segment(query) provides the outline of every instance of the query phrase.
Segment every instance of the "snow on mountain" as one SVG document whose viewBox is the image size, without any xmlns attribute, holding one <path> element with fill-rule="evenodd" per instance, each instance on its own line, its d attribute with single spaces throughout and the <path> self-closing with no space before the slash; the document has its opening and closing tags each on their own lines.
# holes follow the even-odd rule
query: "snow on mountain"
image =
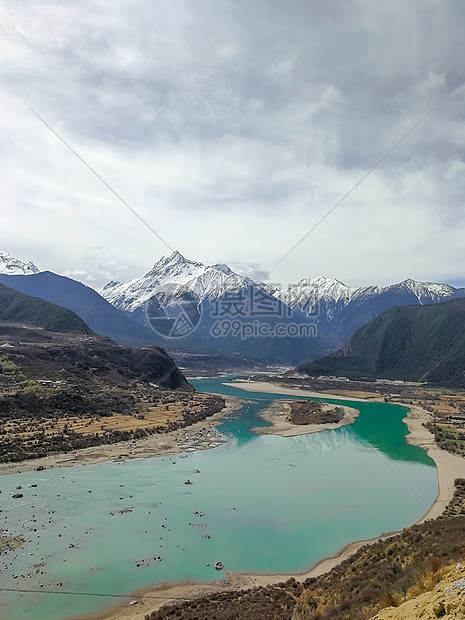
<svg viewBox="0 0 465 620">
<path fill-rule="evenodd" d="M 8 252 L 0 251 L 0 274 L 11 275 L 29 275 L 39 273 L 39 269 L 30 261 L 26 263 L 18 259 L 11 256 Z"/>
<path fill-rule="evenodd" d="M 334 302 L 343 301 L 349 301 L 356 289 L 346 285 L 335 278 L 326 278 L 322 276 L 312 279 L 302 279 L 298 283 L 291 285 L 286 289 L 274 292 L 275 296 L 283 302 L 292 308 L 296 306 L 302 307 L 313 304 L 321 300 Z"/>
<path fill-rule="evenodd" d="M 226 264 L 217 264 L 209 266 L 185 258 L 177 251 L 168 257 L 163 257 L 143 276 L 128 283 L 110 282 L 98 292 L 115 306 L 128 312 L 133 312 L 138 308 L 142 306 L 152 297 L 156 295 L 162 298 L 166 304 L 175 304 L 183 293 L 190 293 L 200 302 L 206 299 L 215 300 L 227 292 L 234 292 L 250 286 L 260 287 L 249 278 L 235 273 Z"/>
<path fill-rule="evenodd" d="M 402 287 L 413 293 L 417 298 L 420 303 L 422 303 L 424 299 L 429 299 L 433 301 L 438 302 L 447 297 L 454 295 L 458 290 L 447 284 L 434 283 L 428 282 L 418 282 L 408 278 L 399 284 L 392 286 Z"/>
<path fill-rule="evenodd" d="M 406 293 L 417 299 L 420 304 L 424 303 L 439 302 L 445 299 L 456 295 L 457 289 L 447 284 L 442 284 L 427 282 L 419 282 L 411 279 L 407 279 L 399 283 L 383 287 L 381 286 L 351 287 L 334 278 L 326 278 L 321 276 L 314 279 L 302 279 L 296 284 L 290 285 L 287 289 L 275 291 L 274 295 L 291 307 L 298 306 L 307 307 L 320 301 L 344 306 L 356 299 L 365 299 L 377 297 L 389 293 Z"/>
<path fill-rule="evenodd" d="M 124 283 L 120 281 L 115 281 L 113 280 L 109 282 L 98 292 L 102 295 L 102 291 L 106 291 L 106 295 L 110 295 L 111 290 L 112 291 L 119 286 L 124 284 Z"/>
</svg>

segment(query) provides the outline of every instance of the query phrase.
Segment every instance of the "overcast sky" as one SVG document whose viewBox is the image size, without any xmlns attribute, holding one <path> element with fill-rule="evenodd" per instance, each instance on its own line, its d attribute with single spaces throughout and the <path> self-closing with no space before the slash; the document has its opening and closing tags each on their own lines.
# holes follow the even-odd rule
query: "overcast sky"
<svg viewBox="0 0 465 620">
<path fill-rule="evenodd" d="M 103 185 L 27 107 L 31 107 L 98 172 L 169 245 L 191 259 L 212 263 L 223 262 L 253 277 L 283 284 L 322 274 L 354 285 L 395 283 L 405 278 L 465 284 L 465 36 L 465 3 L 459 0 L 235 0 L 168 0 L 56 1 L 4 0 L 0 6 L 1 248 L 20 258 L 98 286 L 111 279 L 129 280 L 140 275 L 171 250 Z M 440 104 L 334 212 L 276 268 L 272 269 L 309 229 L 436 104 Z"/>
</svg>

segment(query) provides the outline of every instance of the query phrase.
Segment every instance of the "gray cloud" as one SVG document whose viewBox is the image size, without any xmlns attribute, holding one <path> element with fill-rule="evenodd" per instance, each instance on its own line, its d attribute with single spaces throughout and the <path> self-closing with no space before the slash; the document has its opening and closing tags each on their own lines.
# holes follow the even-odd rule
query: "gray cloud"
<svg viewBox="0 0 465 620">
<path fill-rule="evenodd" d="M 5 249 L 59 272 L 75 273 L 80 269 L 101 284 L 107 276 L 125 279 L 139 275 L 168 250 L 25 108 L 26 103 L 44 117 L 171 245 L 193 259 L 242 264 L 246 255 L 252 272 L 265 275 L 286 252 L 434 104 L 439 107 L 270 277 L 271 281 L 293 282 L 302 277 L 324 274 L 355 284 L 386 283 L 408 277 L 433 280 L 462 278 L 464 260 L 464 148 L 465 42 L 462 31 L 465 6 L 456 0 L 374 3 L 368 0 L 287 1 L 279 0 L 226 1 L 149 0 L 69 3 L 58 0 L 42 3 L 5 1 L 0 10 L 2 37 L 0 82 L 2 101 L 0 157 L 4 176 L 1 221 Z"/>
</svg>

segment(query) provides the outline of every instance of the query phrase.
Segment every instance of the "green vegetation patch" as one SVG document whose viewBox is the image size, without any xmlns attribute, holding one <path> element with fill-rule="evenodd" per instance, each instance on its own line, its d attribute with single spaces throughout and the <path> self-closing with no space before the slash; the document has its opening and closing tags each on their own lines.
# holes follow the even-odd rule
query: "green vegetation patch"
<svg viewBox="0 0 465 620">
<path fill-rule="evenodd" d="M 435 440 L 439 447 L 452 453 L 465 457 L 465 429 L 445 424 L 430 423 L 427 426 L 430 431 L 434 434 Z"/>
</svg>

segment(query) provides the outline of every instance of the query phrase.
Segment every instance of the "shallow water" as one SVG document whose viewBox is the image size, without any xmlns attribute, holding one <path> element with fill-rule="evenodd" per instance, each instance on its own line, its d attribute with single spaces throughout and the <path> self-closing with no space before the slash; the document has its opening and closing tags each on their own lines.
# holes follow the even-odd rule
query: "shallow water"
<svg viewBox="0 0 465 620">
<path fill-rule="evenodd" d="M 128 593 L 147 584 L 175 579 L 215 580 L 225 575 L 212 567 L 218 559 L 231 571 L 274 572 L 301 571 L 353 540 L 367 538 L 410 525 L 425 512 L 437 494 L 437 470 L 424 451 L 405 443 L 404 408 L 382 403 L 355 403 L 361 415 L 351 427 L 291 438 L 255 435 L 250 432 L 251 426 L 266 424 L 258 415 L 273 399 L 290 397 L 240 391 L 215 379 L 195 381 L 198 390 L 234 394 L 250 401 L 236 414 L 219 427 L 230 435 L 228 442 L 214 449 L 180 455 L 24 473 L 0 477 L 2 508 L 0 525 L 27 538 L 24 547 L 1 557 L 2 588 L 38 589 L 39 593 L 2 592 L 2 619 L 7 620 L 59 620 L 72 615 L 98 611 L 119 601 L 94 594 Z M 10 498 L 17 484 L 23 486 L 24 500 Z M 47 594 L 43 590 L 83 594 Z M 184 485 L 189 478 L 194 484 Z"/>
</svg>

